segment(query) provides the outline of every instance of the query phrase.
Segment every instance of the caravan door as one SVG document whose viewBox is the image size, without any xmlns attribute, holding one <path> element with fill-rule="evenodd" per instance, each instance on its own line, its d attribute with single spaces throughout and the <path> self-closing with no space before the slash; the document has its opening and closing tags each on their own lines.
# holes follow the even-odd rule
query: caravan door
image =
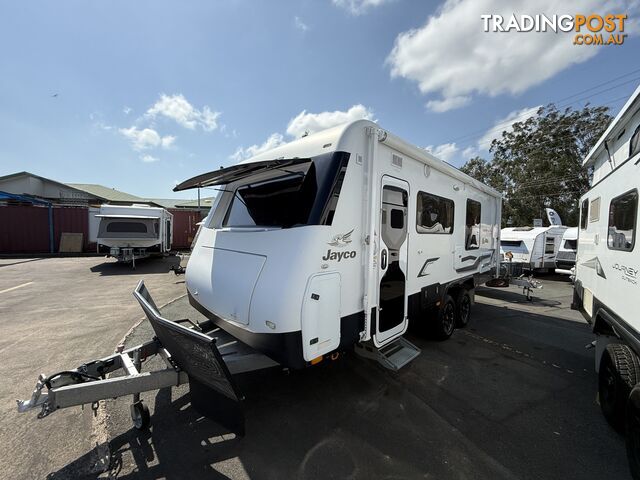
<svg viewBox="0 0 640 480">
<path fill-rule="evenodd" d="M 378 253 L 378 276 L 379 282 L 376 318 L 373 339 L 375 345 L 380 346 L 403 334 L 407 327 L 407 290 L 406 285 L 408 262 L 408 209 L 409 187 L 407 182 L 386 175 L 382 177 L 381 188 L 381 202 L 378 221 L 378 230 L 380 234 Z"/>
</svg>

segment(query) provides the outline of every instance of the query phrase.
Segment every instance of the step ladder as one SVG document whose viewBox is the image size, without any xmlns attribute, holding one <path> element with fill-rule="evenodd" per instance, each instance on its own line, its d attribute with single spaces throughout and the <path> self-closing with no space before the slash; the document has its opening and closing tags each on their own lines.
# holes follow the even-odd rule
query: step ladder
<svg viewBox="0 0 640 480">
<path fill-rule="evenodd" d="M 355 345 L 355 352 L 362 357 L 375 360 L 384 367 L 393 371 L 397 371 L 421 354 L 421 350 L 403 337 L 399 338 L 390 343 L 379 348 L 370 343 L 364 344 L 360 343 Z"/>
</svg>

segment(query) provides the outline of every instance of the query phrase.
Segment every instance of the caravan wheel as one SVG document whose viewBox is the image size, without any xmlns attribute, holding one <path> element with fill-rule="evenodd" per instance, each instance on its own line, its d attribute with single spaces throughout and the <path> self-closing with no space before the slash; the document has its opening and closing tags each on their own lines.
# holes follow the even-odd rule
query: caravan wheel
<svg viewBox="0 0 640 480">
<path fill-rule="evenodd" d="M 454 301 L 451 296 L 445 295 L 439 308 L 437 317 L 433 323 L 433 333 L 437 339 L 444 340 L 450 337 L 454 330 L 456 322 L 456 307 Z"/>
<path fill-rule="evenodd" d="M 625 411 L 630 392 L 639 380 L 640 374 L 640 366 L 638 358 L 626 344 L 608 344 L 601 360 L 599 372 L 599 400 L 603 414 L 609 423 L 619 431 L 623 430 L 625 419 Z"/>
<path fill-rule="evenodd" d="M 633 479 L 640 480 L 640 385 L 636 385 L 632 390 L 628 400 L 626 408 L 626 446 L 628 463 Z"/>
<path fill-rule="evenodd" d="M 471 313 L 471 298 L 467 289 L 463 289 L 457 294 L 456 305 L 456 327 L 463 328 L 467 326 L 470 319 Z"/>
</svg>

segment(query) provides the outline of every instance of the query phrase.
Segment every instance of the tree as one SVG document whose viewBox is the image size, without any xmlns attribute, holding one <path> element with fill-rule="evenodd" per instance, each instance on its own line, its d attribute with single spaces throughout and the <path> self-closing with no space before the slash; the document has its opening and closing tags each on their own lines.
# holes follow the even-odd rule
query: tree
<svg viewBox="0 0 640 480">
<path fill-rule="evenodd" d="M 582 161 L 609 124 L 611 119 L 606 106 L 594 107 L 586 106 L 581 110 L 574 111 L 570 108 L 560 111 L 553 103 L 545 107 L 541 107 L 535 115 L 522 122 L 513 123 L 511 130 L 503 131 L 500 138 L 494 139 L 489 150 L 494 158 L 490 161 L 477 157 L 471 159 L 462 167 L 462 171 L 502 192 L 505 197 L 503 205 L 503 227 L 509 219 L 514 226 L 531 225 L 534 218 L 545 218 L 544 207 L 551 207 L 559 213 L 565 225 L 577 225 L 579 211 L 578 200 L 589 188 L 590 174 L 582 165 Z"/>
</svg>

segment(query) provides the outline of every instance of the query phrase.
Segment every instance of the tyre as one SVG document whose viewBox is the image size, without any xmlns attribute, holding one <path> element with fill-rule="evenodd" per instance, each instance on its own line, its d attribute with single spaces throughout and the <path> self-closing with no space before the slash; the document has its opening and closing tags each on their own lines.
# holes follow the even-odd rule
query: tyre
<svg viewBox="0 0 640 480">
<path fill-rule="evenodd" d="M 131 414 L 134 426 L 137 430 L 147 430 L 149 427 L 151 422 L 150 417 L 150 413 L 148 407 L 144 403 L 140 402 L 135 402 L 131 407 Z"/>
<path fill-rule="evenodd" d="M 440 340 L 444 340 L 450 337 L 455 329 L 456 317 L 456 308 L 455 303 L 451 296 L 445 295 L 438 310 L 437 317 L 433 323 L 433 333 L 436 338 Z"/>
<path fill-rule="evenodd" d="M 471 297 L 468 290 L 462 289 L 458 294 L 456 298 L 456 327 L 463 328 L 467 326 L 469 322 L 471 315 Z"/>
<path fill-rule="evenodd" d="M 602 413 L 610 424 L 619 431 L 623 431 L 625 420 L 625 412 L 630 392 L 638 381 L 640 374 L 640 365 L 637 357 L 627 345 L 621 344 L 608 344 L 603 354 L 600 365 L 599 376 L 599 397 Z"/>
<path fill-rule="evenodd" d="M 632 390 L 628 399 L 626 409 L 626 447 L 628 463 L 633 480 L 640 480 L 640 385 L 636 385 Z"/>
</svg>

